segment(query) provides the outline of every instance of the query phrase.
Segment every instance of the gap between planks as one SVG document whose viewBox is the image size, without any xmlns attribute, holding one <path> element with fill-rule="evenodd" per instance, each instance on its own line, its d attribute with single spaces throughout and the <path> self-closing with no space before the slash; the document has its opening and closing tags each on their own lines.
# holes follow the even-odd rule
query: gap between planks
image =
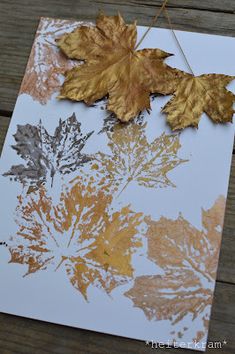
<svg viewBox="0 0 235 354">
<path fill-rule="evenodd" d="M 178 3 L 174 4 L 173 1 L 168 1 L 167 6 L 168 9 L 176 9 L 189 10 L 187 11 L 194 10 L 205 11 L 217 13 L 231 14 L 235 14 L 235 6 L 230 9 L 222 8 L 215 7 L 215 8 L 202 4 L 203 7 L 196 6 L 195 7 L 196 3 L 191 1 L 188 5 L 187 4 L 180 4 L 178 0 Z M 148 7 L 152 7 L 157 10 L 161 6 L 163 1 L 162 0 L 158 1 L 155 0 L 145 1 L 132 0 L 130 2 L 132 6 L 138 6 L 139 8 Z M 106 0 L 96 0 L 97 5 L 98 4 L 105 5 L 112 3 L 114 1 Z M 117 1 L 115 0 L 115 6 L 116 5 L 123 6 L 127 2 L 121 0 Z M 192 5 L 190 4 L 195 3 Z"/>
</svg>

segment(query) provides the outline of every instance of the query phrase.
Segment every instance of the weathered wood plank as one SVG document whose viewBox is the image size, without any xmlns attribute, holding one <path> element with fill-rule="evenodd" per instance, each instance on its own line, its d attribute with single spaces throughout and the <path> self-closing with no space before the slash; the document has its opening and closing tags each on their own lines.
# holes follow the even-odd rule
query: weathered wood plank
<svg viewBox="0 0 235 354">
<path fill-rule="evenodd" d="M 234 301 L 235 297 L 235 287 L 233 284 L 229 284 L 217 282 L 216 285 L 213 303 L 212 308 L 211 319 L 219 321 L 232 323 L 235 324 L 235 305 Z"/>
<path fill-rule="evenodd" d="M 10 354 L 16 353 L 29 354 L 35 352 L 39 354 L 53 353 L 60 354 L 64 353 L 69 354 L 87 353 L 98 354 L 118 354 L 122 353 L 129 354 L 145 354 L 153 352 L 150 346 L 146 346 L 144 342 L 86 331 L 27 319 L 4 314 L 0 314 L 0 343 L 1 353 Z M 231 285 L 218 283 L 216 287 L 216 291 L 209 334 L 209 341 L 220 341 L 227 340 L 227 344 L 222 346 L 222 350 L 223 354 L 231 354 L 235 348 L 234 330 L 235 332 L 235 306 L 234 302 L 235 292 L 235 287 Z M 156 349 L 159 354 L 181 354 L 188 353 L 188 351 L 181 349 Z M 218 353 L 218 349 L 211 349 L 207 351 L 212 354 Z"/>
<path fill-rule="evenodd" d="M 8 117 L 0 116 L 0 155 L 1 157 L 1 153 L 5 139 L 6 134 L 8 129 L 8 127 L 10 123 L 10 118 Z"/>
<path fill-rule="evenodd" d="M 0 57 L 0 110 L 13 111 L 14 106 L 19 88 L 24 74 L 24 70 L 26 65 L 40 16 L 45 16 L 65 18 L 72 18 L 94 20 L 97 14 L 98 9 L 102 9 L 109 14 L 113 14 L 120 10 L 125 15 L 126 21 L 132 21 L 137 18 L 139 24 L 148 25 L 157 8 L 154 4 L 159 5 L 161 1 L 148 0 L 147 2 L 138 0 L 127 1 L 121 0 L 117 1 L 99 0 L 90 1 L 86 0 L 59 2 L 56 0 L 42 0 L 32 3 L 28 0 L 21 0 L 19 3 L 14 0 L 1 0 L 0 7 L 0 44 L 1 48 Z M 221 34 L 235 36 L 234 5 L 234 1 L 227 0 L 226 3 L 217 1 L 209 0 L 201 2 L 194 0 L 189 1 L 181 0 L 175 0 L 169 3 L 169 12 L 175 28 L 179 29 L 202 32 Z M 163 27 L 168 25 L 163 17 L 159 19 L 158 26 Z M 229 9 L 229 13 L 225 13 L 219 12 L 224 8 Z M 199 10 L 199 3 L 202 8 L 214 9 L 212 10 Z M 20 32 L 17 24 L 20 23 Z M 195 7 L 193 9 L 187 8 L 191 6 Z"/>
<path fill-rule="evenodd" d="M 224 224 L 223 235 L 220 255 L 218 271 L 217 276 L 217 280 L 230 282 L 235 284 L 235 269 L 234 265 L 235 239 L 235 155 L 233 155 L 232 165 L 231 167 L 229 187 L 226 208 Z"/>
<path fill-rule="evenodd" d="M 195 9 L 213 11 L 227 13 L 235 13 L 235 2 L 230 0 L 209 0 L 205 1 L 191 0 L 169 0 L 167 4 L 167 8 L 172 8 Z M 151 6 L 155 8 L 163 3 L 163 0 L 149 0 L 145 1 L 141 0 L 132 0 L 128 2 L 129 6 L 139 6 L 141 7 L 146 6 L 150 7 Z M 107 4 L 105 3 L 113 4 L 113 3 L 122 5 L 127 3 L 126 0 L 97 0 L 97 3 L 102 4 Z"/>
</svg>

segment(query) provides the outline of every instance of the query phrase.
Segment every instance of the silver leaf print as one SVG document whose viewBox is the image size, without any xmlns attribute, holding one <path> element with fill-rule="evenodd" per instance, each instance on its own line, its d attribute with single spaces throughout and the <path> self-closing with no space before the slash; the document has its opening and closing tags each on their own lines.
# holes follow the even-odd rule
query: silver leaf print
<svg viewBox="0 0 235 354">
<path fill-rule="evenodd" d="M 16 134 L 14 136 L 16 143 L 12 147 L 22 159 L 26 161 L 26 164 L 13 165 L 9 171 L 3 174 L 3 176 L 10 176 L 24 185 L 32 186 L 37 188 L 49 178 L 52 186 L 55 174 L 58 173 L 64 175 L 73 172 L 81 166 L 90 161 L 91 157 L 81 152 L 84 147 L 88 138 L 93 134 L 93 132 L 83 135 L 81 131 L 81 124 L 77 120 L 75 114 L 74 114 L 65 121 L 60 120 L 58 126 L 55 130 L 54 135 L 50 135 L 40 122 L 38 126 L 28 124 L 24 125 L 18 125 Z"/>
</svg>

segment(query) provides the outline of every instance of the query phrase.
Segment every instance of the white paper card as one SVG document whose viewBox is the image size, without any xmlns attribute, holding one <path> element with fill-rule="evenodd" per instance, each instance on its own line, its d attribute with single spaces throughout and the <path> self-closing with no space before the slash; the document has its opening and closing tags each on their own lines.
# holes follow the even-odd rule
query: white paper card
<svg viewBox="0 0 235 354">
<path fill-rule="evenodd" d="M 50 322 L 138 339 L 170 344 L 174 342 L 189 348 L 205 350 L 218 261 L 233 147 L 234 129 L 233 124 L 215 125 L 204 113 L 197 129 L 188 128 L 180 133 L 172 133 L 160 109 L 171 97 L 151 97 L 151 113 L 144 112 L 128 125 L 120 126 L 116 118 L 105 109 L 105 99 L 91 107 L 81 103 L 57 99 L 59 86 L 63 81 L 62 71 L 74 65 L 63 56 L 55 45 L 55 38 L 74 29 L 82 23 L 42 18 L 39 26 L 26 72 L 8 132 L 1 158 L 0 195 L 1 239 L 7 243 L 7 247 L 0 247 L 0 260 L 1 298 L 0 311 Z M 175 31 L 195 75 L 214 73 L 234 74 L 235 38 Z M 159 48 L 175 55 L 166 60 L 168 65 L 187 71 L 187 67 L 171 32 L 165 29 L 152 29 L 142 44 L 142 48 Z M 138 26 L 138 39 L 147 28 Z M 230 84 L 229 89 L 234 92 L 235 84 Z"/>
</svg>

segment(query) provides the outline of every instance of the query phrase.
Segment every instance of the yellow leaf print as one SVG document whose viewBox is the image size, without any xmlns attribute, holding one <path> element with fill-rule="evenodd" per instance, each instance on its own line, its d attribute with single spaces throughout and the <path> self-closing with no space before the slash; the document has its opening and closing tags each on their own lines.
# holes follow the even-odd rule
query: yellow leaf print
<svg viewBox="0 0 235 354">
<path fill-rule="evenodd" d="M 181 164 L 187 161 L 182 159 L 178 156 L 178 152 L 181 146 L 179 140 L 179 135 L 169 135 L 163 134 L 150 143 L 147 140 L 145 132 L 146 123 L 142 126 L 133 123 L 127 126 L 119 125 L 115 126 L 113 133 L 107 132 L 109 140 L 108 145 L 110 149 L 110 154 L 106 154 L 102 152 L 97 153 L 93 157 L 95 161 L 92 168 L 99 174 L 106 179 L 106 183 L 110 182 L 112 187 L 120 194 L 127 188 L 129 184 L 135 181 L 141 186 L 148 188 L 161 188 L 174 185 L 168 177 L 168 173 Z"/>
<path fill-rule="evenodd" d="M 45 187 L 40 187 L 39 190 L 24 197 L 20 196 L 16 220 L 19 228 L 15 236 L 11 238 L 9 248 L 11 255 L 10 262 L 28 265 L 27 275 L 51 267 L 56 270 L 63 266 L 73 286 L 87 299 L 87 288 L 91 285 L 101 288 L 107 293 L 111 292 L 114 288 L 128 281 L 133 277 L 132 256 L 136 249 L 142 246 L 141 238 L 138 228 L 143 221 L 142 213 L 135 213 L 127 206 L 115 211 L 110 207 L 112 196 L 97 188 L 92 178 L 85 182 L 82 177 L 69 187 L 64 187 L 58 204 L 54 205 L 52 198 L 48 196 Z"/>
</svg>

